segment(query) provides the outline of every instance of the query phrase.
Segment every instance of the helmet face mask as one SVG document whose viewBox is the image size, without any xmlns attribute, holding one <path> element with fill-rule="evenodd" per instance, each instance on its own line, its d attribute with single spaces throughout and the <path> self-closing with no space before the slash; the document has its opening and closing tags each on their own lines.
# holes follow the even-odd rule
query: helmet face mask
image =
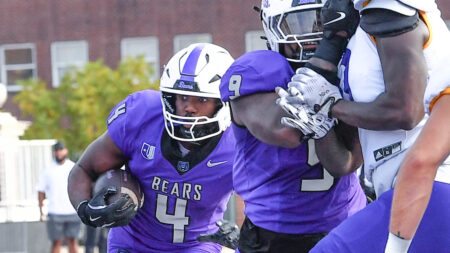
<svg viewBox="0 0 450 253">
<path fill-rule="evenodd" d="M 189 142 L 193 143 L 207 139 L 220 134 L 231 124 L 229 106 L 220 100 L 220 94 L 219 87 L 221 78 L 225 72 L 234 60 L 226 50 L 218 46 L 207 43 L 198 43 L 181 50 L 173 56 L 165 67 L 160 84 L 161 96 L 165 125 L 166 130 L 170 137 L 179 141 Z M 208 115 L 199 115 L 195 116 L 187 115 L 177 115 L 183 113 L 177 113 L 177 95 L 186 96 L 190 96 L 215 99 L 215 108 L 212 116 Z"/>
<path fill-rule="evenodd" d="M 291 62 L 298 63 L 306 63 L 313 54 L 317 46 L 323 35 L 322 31 L 323 29 L 320 17 L 320 11 L 323 6 L 322 0 L 298 1 L 262 0 L 261 17 L 264 30 L 271 50 L 281 53 Z"/>
</svg>

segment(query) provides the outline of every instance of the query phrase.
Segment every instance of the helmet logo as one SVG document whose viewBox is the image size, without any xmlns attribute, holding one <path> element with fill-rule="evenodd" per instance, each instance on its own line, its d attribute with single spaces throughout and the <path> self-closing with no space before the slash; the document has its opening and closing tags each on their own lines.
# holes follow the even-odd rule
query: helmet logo
<svg viewBox="0 0 450 253">
<path fill-rule="evenodd" d="M 193 88 L 193 86 L 185 83 L 184 81 L 180 81 L 179 86 L 179 88 L 192 90 Z"/>
<path fill-rule="evenodd" d="M 316 0 L 293 0 L 291 6 L 292 7 L 294 7 L 306 4 L 311 4 L 316 3 Z"/>
<path fill-rule="evenodd" d="M 180 80 L 182 79 L 178 80 L 177 80 L 174 86 L 175 89 L 190 91 L 193 91 L 198 92 L 199 90 L 197 83 L 195 82 L 184 80 Z"/>
<path fill-rule="evenodd" d="M 264 0 L 263 3 L 263 7 L 266 8 L 270 7 L 269 0 Z"/>
</svg>

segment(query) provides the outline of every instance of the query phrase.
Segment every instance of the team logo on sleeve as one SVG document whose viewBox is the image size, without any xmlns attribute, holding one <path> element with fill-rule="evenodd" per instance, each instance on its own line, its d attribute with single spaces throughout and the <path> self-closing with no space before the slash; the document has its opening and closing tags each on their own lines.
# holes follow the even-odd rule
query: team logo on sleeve
<svg viewBox="0 0 450 253">
<path fill-rule="evenodd" d="M 150 145 L 144 142 L 141 149 L 141 153 L 144 158 L 148 160 L 152 160 L 154 157 L 155 150 L 155 146 Z"/>
</svg>

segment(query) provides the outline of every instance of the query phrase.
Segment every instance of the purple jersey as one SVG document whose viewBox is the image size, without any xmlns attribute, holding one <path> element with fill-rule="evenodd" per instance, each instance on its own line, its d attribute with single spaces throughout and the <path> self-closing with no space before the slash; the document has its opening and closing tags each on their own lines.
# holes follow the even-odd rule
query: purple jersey
<svg viewBox="0 0 450 253">
<path fill-rule="evenodd" d="M 294 149 L 284 148 L 266 144 L 258 140 L 245 128 L 240 127 L 232 123 L 233 130 L 236 140 L 236 154 L 233 171 L 234 190 L 245 200 L 245 213 L 254 224 L 265 229 L 281 233 L 302 234 L 328 232 L 349 216 L 365 206 L 366 199 L 355 173 L 339 178 L 333 178 L 320 164 L 314 150 L 314 142 L 311 140 Z M 273 92 L 276 86 L 285 87 L 294 73 L 286 59 L 276 52 L 266 50 L 250 52 L 237 59 L 232 65 L 222 79 L 221 88 L 222 99 L 226 101 L 241 96 L 264 92 Z"/>
<path fill-rule="evenodd" d="M 226 130 L 223 134 L 210 139 L 207 144 L 183 157 L 178 148 L 178 142 L 170 138 L 164 129 L 164 122 L 159 91 L 145 90 L 130 95 L 113 109 L 108 119 L 108 132 L 113 141 L 129 159 L 128 166 L 133 174 L 141 181 L 145 195 L 145 201 L 143 206 L 129 225 L 112 229 L 109 238 L 109 250 L 115 253 L 118 248 L 122 248 L 131 252 L 220 252 L 222 246 L 212 243 L 198 243 L 195 238 L 202 233 L 213 233 L 218 230 L 214 222 L 222 219 L 227 203 L 232 192 L 232 165 L 234 153 L 234 138 L 230 129 Z"/>
</svg>

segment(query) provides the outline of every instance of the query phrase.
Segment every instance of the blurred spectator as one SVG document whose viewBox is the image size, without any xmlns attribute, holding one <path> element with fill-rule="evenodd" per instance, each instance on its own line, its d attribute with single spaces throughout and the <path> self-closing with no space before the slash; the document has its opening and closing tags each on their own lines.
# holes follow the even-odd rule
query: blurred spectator
<svg viewBox="0 0 450 253">
<path fill-rule="evenodd" d="M 71 160 L 67 159 L 68 151 L 62 142 L 58 141 L 53 147 L 55 162 L 49 167 L 44 169 L 41 173 L 37 188 L 38 192 L 40 215 L 40 221 L 46 220 L 49 239 L 52 241 L 51 252 L 54 253 L 60 252 L 63 239 L 65 239 L 70 253 L 74 253 L 78 252 L 78 246 L 77 237 L 80 230 L 80 221 L 76 213 L 69 200 L 67 189 L 68 176 L 74 164 Z M 48 210 L 48 219 L 42 211 L 43 201 L 46 197 L 49 201 Z"/>
</svg>

